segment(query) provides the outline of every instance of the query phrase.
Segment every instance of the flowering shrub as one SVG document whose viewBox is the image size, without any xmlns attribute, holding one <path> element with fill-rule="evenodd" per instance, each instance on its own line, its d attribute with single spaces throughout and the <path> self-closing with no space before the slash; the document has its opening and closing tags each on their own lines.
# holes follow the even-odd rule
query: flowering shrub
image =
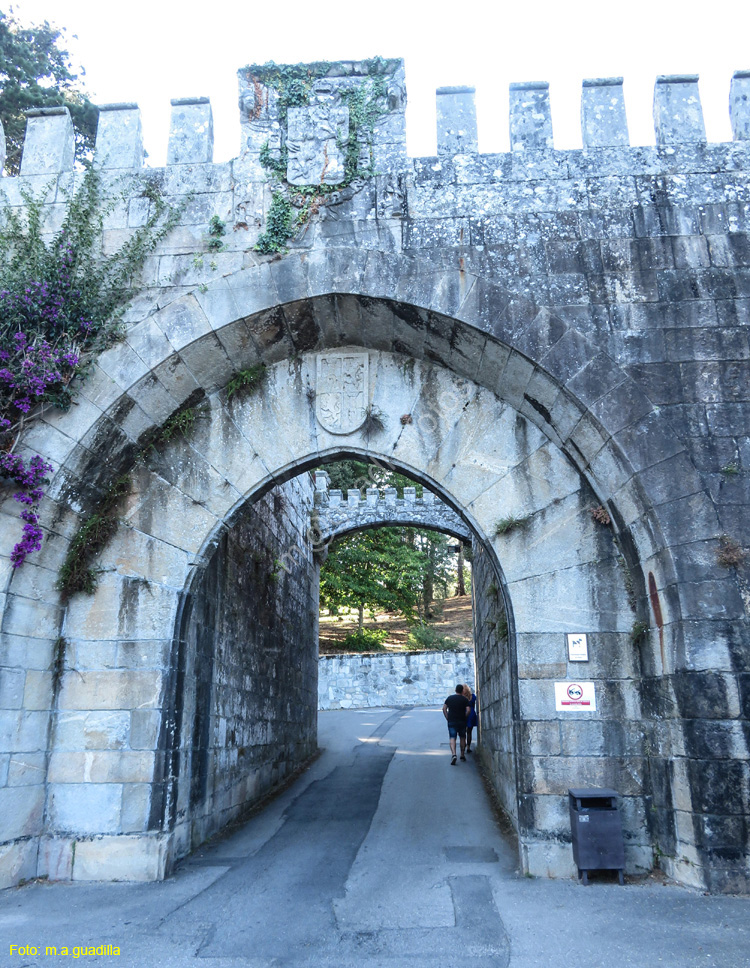
<svg viewBox="0 0 750 968">
<path fill-rule="evenodd" d="M 70 382 L 84 370 L 85 360 L 117 337 L 119 316 L 147 256 L 177 221 L 178 212 L 170 212 L 154 187 L 147 184 L 143 193 L 151 203 L 147 225 L 137 230 L 118 252 L 105 258 L 101 256 L 101 232 L 108 209 L 102 202 L 98 172 L 89 168 L 77 193 L 70 198 L 64 222 L 56 237 L 49 243 L 44 234 L 45 200 L 24 193 L 25 211 L 6 209 L 0 237 L 0 477 L 16 485 L 15 500 L 22 504 L 23 536 L 11 553 L 12 565 L 18 568 L 30 553 L 41 548 L 42 535 L 37 510 L 53 467 L 37 454 L 26 462 L 14 451 L 26 427 L 49 407 L 68 409 L 72 400 Z"/>
</svg>

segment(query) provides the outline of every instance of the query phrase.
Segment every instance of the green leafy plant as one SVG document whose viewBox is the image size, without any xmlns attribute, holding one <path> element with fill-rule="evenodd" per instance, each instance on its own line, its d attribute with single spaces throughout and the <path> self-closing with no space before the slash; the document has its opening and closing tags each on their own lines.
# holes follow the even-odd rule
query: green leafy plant
<svg viewBox="0 0 750 968">
<path fill-rule="evenodd" d="M 258 363 L 247 369 L 238 371 L 234 375 L 228 383 L 226 388 L 227 396 L 229 400 L 238 395 L 248 395 L 255 392 L 261 387 L 267 376 L 267 369 L 264 363 Z"/>
<path fill-rule="evenodd" d="M 289 240 L 295 233 L 298 226 L 297 220 L 293 206 L 285 194 L 281 191 L 275 191 L 272 196 L 272 201 L 266 219 L 266 228 L 257 241 L 254 249 L 263 254 L 272 254 L 282 251 Z"/>
<path fill-rule="evenodd" d="M 382 651 L 384 648 L 384 643 L 389 633 L 385 630 L 364 628 L 346 636 L 343 643 L 343 647 L 345 651 L 363 652 L 376 651 Z"/>
<path fill-rule="evenodd" d="M 633 623 L 630 636 L 631 642 L 634 645 L 638 644 L 641 640 L 649 631 L 649 626 L 643 621 L 638 620 Z"/>
<path fill-rule="evenodd" d="M 222 250 L 224 246 L 222 239 L 226 233 L 226 225 L 217 215 L 213 215 L 209 221 L 208 238 L 206 245 L 209 250 L 217 252 Z"/>
<path fill-rule="evenodd" d="M 149 200 L 149 215 L 145 225 L 134 232 L 120 249 L 108 256 L 102 256 L 104 220 L 123 195 L 104 199 L 99 170 L 88 168 L 77 191 L 68 197 L 61 229 L 51 240 L 46 232 L 47 192 L 36 196 L 22 189 L 23 206 L 4 208 L 0 238 L 0 476 L 20 486 L 15 498 L 23 505 L 23 537 L 10 554 L 14 567 L 20 566 L 28 555 L 41 546 L 42 535 L 37 511 L 51 467 L 38 454 L 28 459 L 13 453 L 25 430 L 48 408 L 68 409 L 74 396 L 73 380 L 84 377 L 92 358 L 121 336 L 120 317 L 145 261 L 161 239 L 175 226 L 180 212 L 169 207 L 152 181 L 147 182 L 141 194 Z"/>
<path fill-rule="evenodd" d="M 495 536 L 501 536 L 507 534 L 514 530 L 524 527 L 530 519 L 530 515 L 520 517 L 510 516 L 501 519 L 496 523 Z"/>
<path fill-rule="evenodd" d="M 731 462 L 721 468 L 721 473 L 726 476 L 735 476 L 740 474 L 741 472 L 739 465 L 735 462 Z"/>
<path fill-rule="evenodd" d="M 407 637 L 406 649 L 410 651 L 424 650 L 447 651 L 452 651 L 461 647 L 459 640 L 442 634 L 432 626 L 424 624 L 417 624 L 409 633 Z"/>
<path fill-rule="evenodd" d="M 255 89 L 255 113 L 262 109 L 262 85 L 272 88 L 278 95 L 278 116 L 282 131 L 282 143 L 277 155 L 267 142 L 260 148 L 259 161 L 277 183 L 268 214 L 266 227 L 254 248 L 264 255 L 283 251 L 288 242 L 332 194 L 340 192 L 358 179 L 372 178 L 375 173 L 372 146 L 375 124 L 387 110 L 387 89 L 386 76 L 396 69 L 398 62 L 375 58 L 362 63 L 368 78 L 357 86 L 340 90 L 340 97 L 349 109 L 348 131 L 337 138 L 338 146 L 343 155 L 344 178 L 335 185 L 324 183 L 324 173 L 317 184 L 291 185 L 287 182 L 288 150 L 285 140 L 289 108 L 309 105 L 315 81 L 339 70 L 341 66 L 327 62 L 316 62 L 309 64 L 276 65 L 272 62 L 247 68 L 247 77 Z M 369 161 L 363 165 L 365 155 Z"/>
</svg>

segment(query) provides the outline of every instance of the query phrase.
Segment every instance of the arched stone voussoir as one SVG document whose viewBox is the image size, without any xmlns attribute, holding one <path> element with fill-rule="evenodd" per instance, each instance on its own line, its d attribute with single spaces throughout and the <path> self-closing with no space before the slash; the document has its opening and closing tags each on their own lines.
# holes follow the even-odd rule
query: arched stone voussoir
<svg viewBox="0 0 750 968">
<path fill-rule="evenodd" d="M 143 467 L 137 467 L 133 474 L 133 490 L 124 500 L 119 516 L 127 524 L 145 534 L 150 535 L 189 553 L 198 554 L 205 541 L 206 535 L 212 533 L 220 525 L 221 519 L 205 507 L 156 474 Z"/>
</svg>

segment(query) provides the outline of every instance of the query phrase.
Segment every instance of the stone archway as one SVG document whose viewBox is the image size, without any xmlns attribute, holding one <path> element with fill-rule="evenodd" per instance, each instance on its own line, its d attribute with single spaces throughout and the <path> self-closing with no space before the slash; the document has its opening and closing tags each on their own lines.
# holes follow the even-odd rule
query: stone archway
<svg viewBox="0 0 750 968">
<path fill-rule="evenodd" d="M 74 655 L 94 654 L 93 663 L 62 674 L 57 723 L 120 706 L 160 727 L 150 749 L 52 750 L 50 768 L 49 823 L 59 839 L 98 838 L 78 844 L 77 857 L 92 857 L 81 870 L 97 877 L 117 868 L 119 854 L 127 848 L 129 869 L 145 877 L 160 876 L 174 854 L 189 848 L 191 816 L 182 816 L 182 831 L 169 802 L 180 752 L 169 745 L 176 723 L 178 663 L 174 660 L 174 629 L 184 623 L 184 594 L 248 500 L 268 493 L 280 483 L 341 454 L 384 460 L 428 485 L 461 514 L 481 540 L 501 578 L 510 619 L 509 647 L 500 648 L 493 634 L 486 635 L 477 664 L 490 722 L 484 733 L 504 800 L 519 826 L 524 869 L 537 873 L 568 873 L 570 861 L 560 806 L 573 775 L 579 784 L 616 784 L 627 796 L 631 864 L 647 866 L 649 850 L 643 815 L 645 769 L 637 735 L 641 719 L 638 672 L 630 637 L 633 618 L 612 532 L 593 521 L 589 511 L 599 499 L 556 443 L 495 393 L 445 368 L 405 356 L 353 347 L 351 354 L 367 354 L 370 370 L 367 408 L 379 415 L 377 426 L 363 424 L 344 436 L 327 430 L 315 416 L 317 354 L 309 353 L 268 366 L 262 390 L 233 401 L 217 390 L 208 397 L 209 408 L 186 445 L 174 447 L 156 470 L 138 469 L 119 532 L 101 558 L 102 576 L 95 596 L 74 598 L 68 607 L 64 633 Z M 584 730 L 578 721 L 561 724 L 554 708 L 552 681 L 565 676 L 564 632 L 587 630 L 597 644 L 589 677 L 599 681 L 600 714 Z M 122 814 L 105 799 L 117 790 L 129 803 L 131 832 L 120 829 Z M 88 803 L 85 824 L 77 831 L 73 803 Z M 616 756 L 605 748 L 605 731 L 621 736 Z M 546 734 L 551 727 L 564 738 L 554 750 Z M 133 805 L 135 787 L 142 796 L 140 817 Z M 105 829 L 91 829 L 96 816 L 104 819 Z M 130 655 L 127 669 L 118 657 Z"/>
<path fill-rule="evenodd" d="M 129 515 L 143 524 L 127 530 L 125 544 L 93 603 L 75 600 L 63 611 L 54 584 L 60 555 L 102 487 L 130 464 L 139 439 L 197 390 L 215 398 L 237 369 L 258 364 L 286 366 L 286 383 L 300 387 L 302 354 L 347 345 L 373 351 L 397 350 L 408 360 L 441 365 L 462 385 L 464 410 L 485 390 L 532 434 L 540 434 L 556 465 L 588 485 L 609 514 L 631 575 L 640 621 L 652 627 L 628 651 L 648 689 L 647 717 L 634 737 L 608 737 L 599 744 L 616 750 L 649 749 L 648 783 L 654 795 L 647 818 L 672 873 L 690 883 L 705 883 L 688 793 L 694 785 L 687 760 L 672 758 L 674 734 L 661 728 L 663 718 L 679 720 L 700 645 L 703 606 L 697 593 L 712 571 L 701 557 L 696 534 L 715 536 L 718 527 L 701 482 L 661 414 L 617 364 L 553 314 L 516 305 L 484 278 L 385 253 L 332 250 L 243 269 L 204 291 L 181 297 L 130 330 L 126 341 L 101 356 L 73 414 L 48 416 L 29 435 L 29 445 L 59 466 L 45 510 L 51 539 L 38 559 L 13 577 L 6 600 L 3 632 L 11 650 L 31 639 L 51 658 L 38 659 L 42 668 L 75 669 L 77 659 L 54 660 L 55 644 L 73 628 L 83 641 L 110 641 L 105 615 L 117 615 L 119 639 L 154 642 L 173 618 L 191 569 L 210 555 L 218 535 L 250 495 L 259 496 L 300 467 L 294 447 L 310 429 L 294 426 L 295 441 L 279 440 L 278 431 L 290 411 L 265 405 L 274 426 L 250 456 L 231 446 L 234 421 L 220 410 L 207 440 L 193 439 L 174 464 L 143 483 L 148 495 Z M 82 747 L 55 748 L 74 676 L 50 676 L 51 708 L 38 714 L 40 736 L 53 727 L 48 780 L 18 824 L 20 839 L 9 847 L 14 872 L 36 870 L 36 837 L 71 843 L 76 824 L 56 827 L 52 805 L 61 764 L 84 776 L 86 760 L 69 756 Z M 405 470 L 428 483 L 452 471 L 454 488 L 461 475 L 450 464 L 460 436 L 439 438 L 440 424 L 423 437 L 437 448 L 421 471 L 393 446 L 388 459 L 405 458 Z M 122 686 L 108 656 L 101 660 L 105 693 L 122 689 L 123 702 L 150 702 L 163 685 L 161 665 Z M 504 433 L 501 414 L 466 427 L 471 446 L 492 450 L 493 433 Z M 145 590 L 142 561 L 157 561 L 162 579 Z M 340 437 L 316 449 L 316 462 L 343 450 Z M 143 864 L 150 877 L 163 870 L 167 855 L 160 847 L 156 861 Z M 158 756 L 138 757 L 144 784 Z M 544 479 L 553 463 L 539 449 L 539 479 Z M 688 542 L 679 525 L 686 513 L 695 519 Z M 111 787 L 94 791 L 117 813 Z M 113 820 L 119 840 L 101 851 L 130 850 Z M 558 810 L 556 836 L 560 855 L 563 822 Z M 451 488 L 433 487 L 450 502 Z M 369 440 L 358 451 L 370 454 Z"/>
</svg>

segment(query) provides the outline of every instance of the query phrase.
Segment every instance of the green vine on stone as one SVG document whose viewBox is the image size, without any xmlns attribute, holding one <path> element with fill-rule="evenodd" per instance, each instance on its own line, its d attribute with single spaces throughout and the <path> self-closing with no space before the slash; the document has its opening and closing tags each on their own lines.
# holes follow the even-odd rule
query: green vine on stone
<svg viewBox="0 0 750 968">
<path fill-rule="evenodd" d="M 66 557 L 61 567 L 57 584 L 64 602 L 77 592 L 93 594 L 97 585 L 97 574 L 90 565 L 103 549 L 117 530 L 119 522 L 116 512 L 122 500 L 131 493 L 132 485 L 130 477 L 127 473 L 114 481 L 71 541 Z"/>
<path fill-rule="evenodd" d="M 132 481 L 130 473 L 124 473 L 110 485 L 71 541 L 64 561 L 60 569 L 57 584 L 65 602 L 75 593 L 93 594 L 97 586 L 98 572 L 91 566 L 116 533 L 119 523 L 118 512 L 123 501 L 132 491 Z M 198 389 L 159 426 L 148 431 L 139 438 L 135 458 L 136 463 L 146 461 L 150 455 L 177 437 L 185 438 L 193 431 L 197 418 L 206 413 L 208 406 L 203 389 Z"/>
<path fill-rule="evenodd" d="M 291 185 L 287 182 L 288 149 L 283 137 L 277 158 L 267 141 L 260 149 L 259 162 L 277 183 L 267 217 L 266 228 L 255 245 L 255 250 L 263 254 L 273 254 L 284 251 L 287 244 L 331 196 L 349 187 L 355 180 L 372 178 L 375 174 L 372 145 L 376 123 L 387 111 L 387 75 L 393 72 L 398 62 L 375 58 L 363 63 L 363 71 L 369 76 L 361 84 L 341 91 L 339 96 L 349 109 L 349 125 L 346 139 L 341 138 L 337 143 L 344 156 L 344 177 L 338 184 L 319 184 Z M 247 68 L 249 79 L 257 86 L 263 83 L 277 92 L 279 121 L 285 134 L 288 121 L 288 107 L 308 106 L 315 81 L 328 75 L 337 75 L 342 65 L 325 62 L 291 65 L 277 65 L 272 63 Z M 368 152 L 368 164 L 362 165 L 363 148 Z"/>
</svg>

